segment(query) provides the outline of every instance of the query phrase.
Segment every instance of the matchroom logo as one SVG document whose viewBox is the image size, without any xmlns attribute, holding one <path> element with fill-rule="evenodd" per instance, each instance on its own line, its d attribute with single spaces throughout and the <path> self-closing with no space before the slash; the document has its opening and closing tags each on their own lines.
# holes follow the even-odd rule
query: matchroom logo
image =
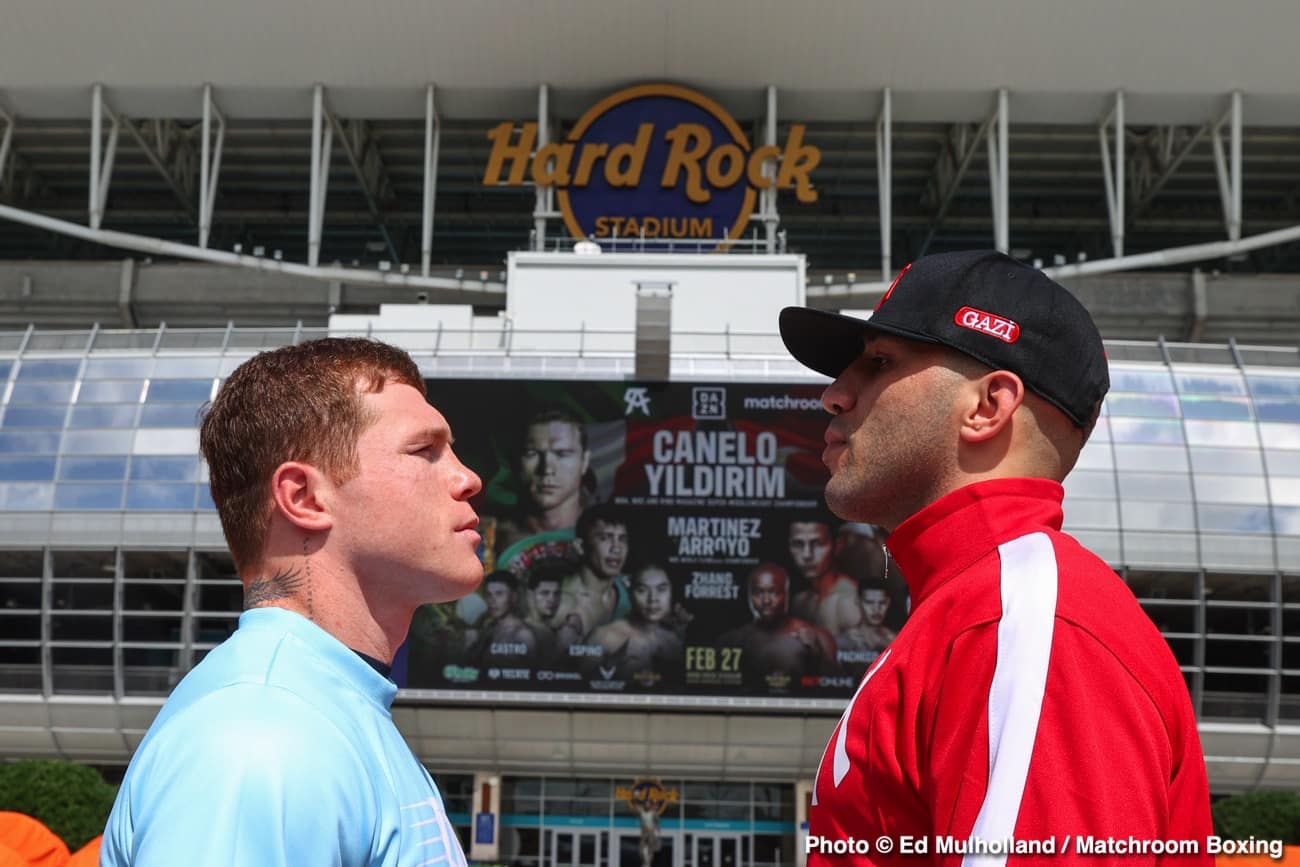
<svg viewBox="0 0 1300 867">
<path fill-rule="evenodd" d="M 740 125 L 716 102 L 693 90 L 676 85 L 648 84 L 622 90 L 597 103 L 582 116 L 564 140 L 537 148 L 537 123 L 501 123 L 487 133 L 493 148 L 483 179 L 484 185 L 522 186 L 527 178 L 539 186 L 555 186 L 557 203 L 567 227 L 575 238 L 643 237 L 664 239 L 717 240 L 719 249 L 745 233 L 761 189 L 793 189 L 798 200 L 807 203 L 818 200 L 810 175 L 821 159 L 820 149 L 804 143 L 805 125 L 793 123 L 783 146 L 752 147 Z"/>
</svg>

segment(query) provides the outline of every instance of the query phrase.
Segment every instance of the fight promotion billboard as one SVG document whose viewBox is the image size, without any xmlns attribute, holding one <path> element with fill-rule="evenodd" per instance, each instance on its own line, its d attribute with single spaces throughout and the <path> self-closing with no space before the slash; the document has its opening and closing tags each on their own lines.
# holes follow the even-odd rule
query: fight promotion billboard
<svg viewBox="0 0 1300 867">
<path fill-rule="evenodd" d="M 872 527 L 838 521 L 827 511 L 822 496 L 827 474 L 821 460 L 826 422 L 817 385 L 429 380 L 429 398 L 451 422 L 458 456 L 484 479 L 474 503 L 481 517 L 485 579 L 480 591 L 455 603 L 423 607 L 415 614 L 408 641 L 406 686 L 413 688 L 506 689 L 593 693 L 845 697 L 906 618 L 906 588 Z"/>
</svg>

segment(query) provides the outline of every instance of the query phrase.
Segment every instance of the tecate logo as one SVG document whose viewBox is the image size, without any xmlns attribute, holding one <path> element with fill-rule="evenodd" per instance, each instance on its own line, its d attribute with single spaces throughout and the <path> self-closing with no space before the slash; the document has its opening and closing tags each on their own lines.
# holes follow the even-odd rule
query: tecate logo
<svg viewBox="0 0 1300 867">
<path fill-rule="evenodd" d="M 963 307 L 956 314 L 954 318 L 955 323 L 962 327 L 989 335 L 1009 344 L 1016 342 L 1020 335 L 1020 326 L 1015 322 L 1005 318 L 970 307 Z"/>
</svg>

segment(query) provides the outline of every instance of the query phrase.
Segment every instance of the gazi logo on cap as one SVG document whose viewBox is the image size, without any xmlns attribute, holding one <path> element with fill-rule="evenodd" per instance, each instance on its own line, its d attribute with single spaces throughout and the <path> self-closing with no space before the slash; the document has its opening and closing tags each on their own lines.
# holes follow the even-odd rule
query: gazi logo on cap
<svg viewBox="0 0 1300 867">
<path fill-rule="evenodd" d="M 1015 343 L 1020 335 L 1020 326 L 1012 320 L 989 313 L 970 307 L 963 307 L 956 313 L 954 320 L 957 325 L 965 328 L 992 336 L 1008 344 Z"/>
<path fill-rule="evenodd" d="M 709 241 L 722 248 L 745 233 L 760 190 L 793 188 L 798 200 L 806 203 L 818 200 L 809 175 L 822 158 L 819 149 L 804 143 L 805 125 L 792 123 L 785 144 L 753 148 L 739 124 L 718 103 L 686 87 L 648 83 L 624 89 L 595 104 L 577 122 L 564 140 L 537 147 L 538 124 L 503 122 L 487 132 L 493 146 L 482 184 L 522 186 L 527 176 L 539 187 L 554 186 L 560 213 L 574 238 L 636 237 Z"/>
</svg>

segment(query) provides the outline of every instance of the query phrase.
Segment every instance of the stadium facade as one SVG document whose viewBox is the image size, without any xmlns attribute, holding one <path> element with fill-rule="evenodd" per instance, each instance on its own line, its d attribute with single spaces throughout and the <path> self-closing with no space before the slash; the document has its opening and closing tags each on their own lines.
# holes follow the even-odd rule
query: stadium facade
<svg viewBox="0 0 1300 867">
<path fill-rule="evenodd" d="M 1212 4 L 986 5 L 978 12 L 935 1 L 858 5 L 573 3 L 559 9 L 337 4 L 312 12 L 239 0 L 203 11 L 88 10 L 73 24 L 39 4 L 17 4 L 0 35 L 0 416 L 0 753 L 124 765 L 172 685 L 233 628 L 242 599 L 197 459 L 196 413 L 230 371 L 255 351 L 327 334 L 374 334 L 411 349 L 437 398 L 476 387 L 486 394 L 565 397 L 585 410 L 591 437 L 611 435 L 639 387 L 671 399 L 731 395 L 729 422 L 801 429 L 800 410 L 823 382 L 788 359 L 773 332 L 780 303 L 869 311 L 893 270 L 923 252 L 994 245 L 1049 268 L 1090 307 L 1106 338 L 1113 386 L 1097 431 L 1067 484 L 1066 527 L 1122 574 L 1167 639 L 1189 683 L 1215 793 L 1298 785 L 1300 765 L 1300 267 L 1296 244 L 1300 98 L 1285 62 L 1300 13 L 1283 3 L 1250 18 Z M 639 863 L 637 802 L 659 809 L 663 867 L 795 863 L 802 796 L 848 693 L 691 687 L 613 691 L 482 679 L 458 685 L 421 677 L 413 656 L 393 715 L 416 753 L 438 777 L 467 841 L 474 812 L 498 816 L 497 860 L 543 865 Z M 535 152 L 572 141 L 572 182 L 591 137 L 639 95 L 671 100 L 690 92 L 670 120 L 734 143 L 733 157 L 697 155 L 721 211 L 624 211 L 558 179 L 562 151 L 535 166 Z M 617 495 L 624 480 L 612 467 L 599 483 Z M 783 522 L 766 549 L 786 557 Z M 483 420 L 483 442 L 511 416 Z M 802 188 L 797 163 L 817 148 Z M 585 235 L 605 252 L 572 252 Z M 735 160 L 774 147 L 751 167 Z"/>
</svg>

